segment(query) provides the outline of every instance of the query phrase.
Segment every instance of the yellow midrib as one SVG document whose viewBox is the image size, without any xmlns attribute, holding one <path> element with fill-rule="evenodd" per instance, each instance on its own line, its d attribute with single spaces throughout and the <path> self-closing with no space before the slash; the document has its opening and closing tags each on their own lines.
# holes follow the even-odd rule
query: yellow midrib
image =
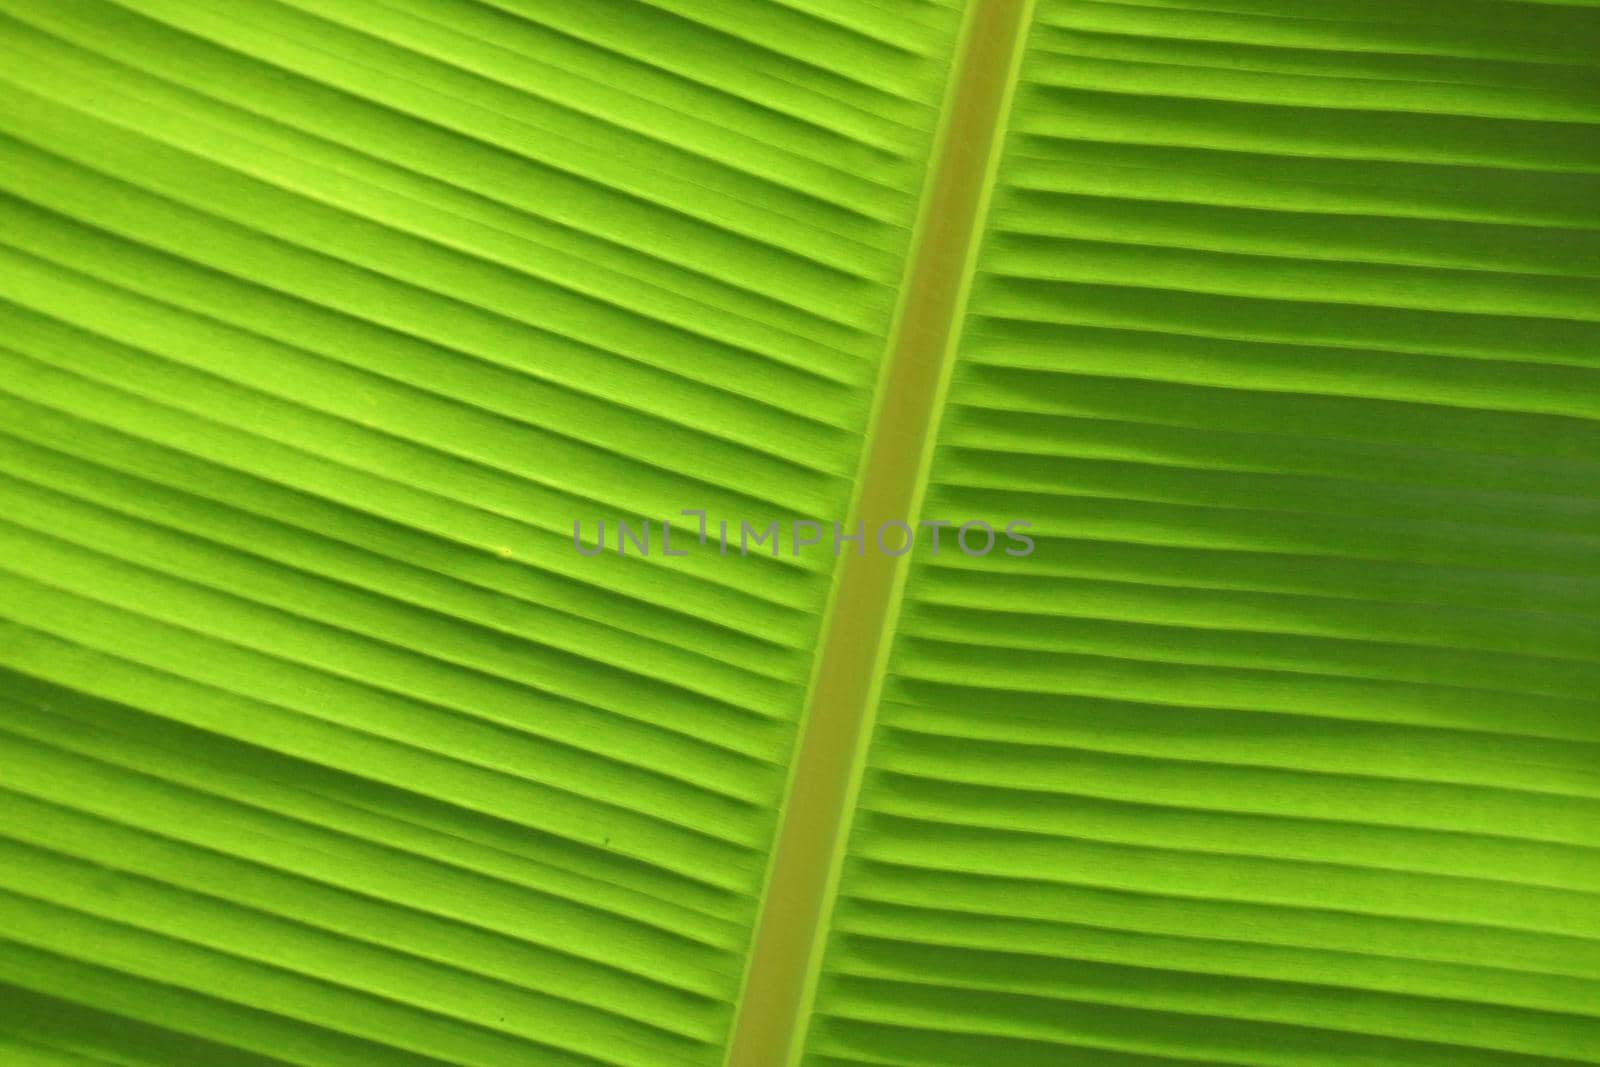
<svg viewBox="0 0 1600 1067">
<path fill-rule="evenodd" d="M 788 788 L 726 1061 L 727 1067 L 785 1067 L 799 1057 L 862 762 L 910 556 L 888 557 L 868 543 L 865 555 L 843 555 L 837 567 Z M 954 344 L 964 308 L 1032 0 L 972 0 L 953 67 L 860 470 L 849 527 L 864 521 L 868 539 L 884 520 L 917 521 Z"/>
</svg>

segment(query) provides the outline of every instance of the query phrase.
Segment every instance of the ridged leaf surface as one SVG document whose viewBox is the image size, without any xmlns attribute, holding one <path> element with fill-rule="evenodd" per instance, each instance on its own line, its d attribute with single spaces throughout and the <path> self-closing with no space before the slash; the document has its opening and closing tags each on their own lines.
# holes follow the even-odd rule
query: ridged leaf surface
<svg viewBox="0 0 1600 1067">
<path fill-rule="evenodd" d="M 662 1065 L 880 1067 L 1530 1067 L 1600 1061 L 1600 8 L 1577 0 L 0 0 L 0 1062 L 55 1067 Z M 903 506 L 945 528 L 904 562 L 842 567 L 829 551 L 720 553 L 715 524 L 844 523 Z M 998 531 L 993 550 L 969 556 L 955 528 L 976 519 Z M 650 528 L 651 554 L 619 549 L 619 520 Z"/>
</svg>

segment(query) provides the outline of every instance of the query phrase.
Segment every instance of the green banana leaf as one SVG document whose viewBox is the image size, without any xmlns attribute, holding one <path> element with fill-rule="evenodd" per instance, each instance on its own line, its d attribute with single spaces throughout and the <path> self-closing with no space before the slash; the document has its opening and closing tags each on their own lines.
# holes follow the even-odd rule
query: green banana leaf
<svg viewBox="0 0 1600 1067">
<path fill-rule="evenodd" d="M 1551 0 L 0 0 L 0 1065 L 26 1067 L 562 1067 L 1519 1067 L 1600 1063 L 1600 2 Z"/>
</svg>

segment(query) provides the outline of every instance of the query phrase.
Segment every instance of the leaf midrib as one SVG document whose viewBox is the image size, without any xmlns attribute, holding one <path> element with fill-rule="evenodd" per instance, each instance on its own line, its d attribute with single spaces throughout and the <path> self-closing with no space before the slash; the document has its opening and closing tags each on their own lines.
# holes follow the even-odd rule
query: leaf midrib
<svg viewBox="0 0 1600 1067">
<path fill-rule="evenodd" d="M 911 554 L 888 556 L 868 543 L 865 554 L 840 556 L 822 627 L 805 709 L 726 1059 L 726 1067 L 782 1067 L 799 1059 L 869 735 Z M 935 140 L 846 532 L 863 523 L 869 540 L 884 521 L 918 522 L 959 324 L 963 315 L 1033 0 L 973 0 L 961 34 Z"/>
</svg>

